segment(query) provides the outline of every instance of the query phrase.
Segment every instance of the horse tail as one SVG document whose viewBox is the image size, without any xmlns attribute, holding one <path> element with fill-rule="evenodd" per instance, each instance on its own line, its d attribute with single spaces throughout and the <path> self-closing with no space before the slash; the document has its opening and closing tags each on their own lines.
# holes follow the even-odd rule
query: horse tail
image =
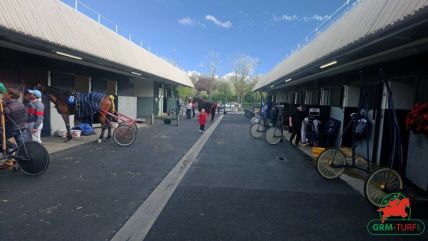
<svg viewBox="0 0 428 241">
<path fill-rule="evenodd" d="M 111 103 L 109 110 L 110 113 L 114 113 L 116 112 L 114 100 L 115 100 L 115 97 L 113 95 L 109 95 L 108 97 Z"/>
</svg>

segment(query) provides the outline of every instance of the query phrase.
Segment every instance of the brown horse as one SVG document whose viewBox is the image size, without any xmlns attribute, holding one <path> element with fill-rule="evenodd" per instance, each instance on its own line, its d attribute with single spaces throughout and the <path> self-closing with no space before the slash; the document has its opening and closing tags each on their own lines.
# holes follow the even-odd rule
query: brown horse
<svg viewBox="0 0 428 241">
<path fill-rule="evenodd" d="M 104 137 L 105 129 L 109 130 L 108 131 L 107 139 L 111 139 L 111 126 L 107 118 L 107 112 L 112 113 L 112 103 L 111 99 L 107 96 L 101 93 L 96 92 L 88 93 L 73 93 L 66 91 L 61 90 L 57 88 L 48 86 L 40 85 L 40 84 L 36 86 L 43 93 L 48 95 L 51 102 L 53 102 L 57 111 L 62 117 L 65 123 L 67 133 L 66 138 L 69 142 L 72 138 L 70 128 L 69 115 L 77 115 L 78 118 L 88 117 L 98 113 L 102 129 L 101 133 L 98 140 L 98 143 L 101 143 L 101 141 Z M 83 105 L 92 105 L 87 108 L 83 114 L 78 110 L 78 106 L 82 106 Z M 93 98 L 90 96 L 85 99 L 77 98 L 84 95 L 86 96 L 91 95 L 95 95 L 98 96 Z M 70 97 L 77 102 L 71 105 L 68 101 Z M 85 103 L 78 103 L 83 101 L 81 100 L 85 100 Z"/>
<path fill-rule="evenodd" d="M 208 114 L 208 116 L 211 115 L 211 122 L 214 120 L 215 116 L 216 109 L 217 107 L 217 103 L 215 102 L 210 102 L 203 99 L 199 97 L 195 97 L 193 100 L 193 103 L 197 103 L 198 107 L 198 111 L 201 111 L 203 108 Z"/>
</svg>

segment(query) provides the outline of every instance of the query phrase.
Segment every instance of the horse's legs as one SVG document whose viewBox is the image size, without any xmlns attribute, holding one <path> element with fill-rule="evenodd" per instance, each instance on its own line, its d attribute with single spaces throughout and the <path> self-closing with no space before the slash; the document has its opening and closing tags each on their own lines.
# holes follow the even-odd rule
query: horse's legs
<svg viewBox="0 0 428 241">
<path fill-rule="evenodd" d="M 102 130 L 99 138 L 98 143 L 101 143 L 101 141 L 104 137 L 104 133 L 106 128 L 108 129 L 108 134 L 107 139 L 111 138 L 111 124 L 107 113 L 111 113 L 112 101 L 112 100 L 107 97 L 104 97 L 100 103 L 100 110 L 99 114 Z"/>
<path fill-rule="evenodd" d="M 111 138 L 111 124 L 112 118 L 110 115 L 106 117 L 109 122 L 108 124 L 107 122 L 107 128 L 108 132 L 106 140 L 107 138 L 107 140 Z"/>
<path fill-rule="evenodd" d="M 98 140 L 98 141 L 96 142 L 101 143 L 102 139 L 104 138 L 104 134 L 106 127 L 106 118 L 105 114 L 101 113 L 100 112 L 99 117 L 100 121 L 102 130 Z"/>
<path fill-rule="evenodd" d="M 215 109 L 214 107 L 211 111 L 211 122 L 213 122 L 215 115 Z"/>
<path fill-rule="evenodd" d="M 69 141 L 73 138 L 72 137 L 70 129 L 69 116 L 68 114 L 61 114 L 62 117 L 65 123 L 66 128 L 67 132 L 66 137 L 67 140 L 65 141 Z"/>
</svg>

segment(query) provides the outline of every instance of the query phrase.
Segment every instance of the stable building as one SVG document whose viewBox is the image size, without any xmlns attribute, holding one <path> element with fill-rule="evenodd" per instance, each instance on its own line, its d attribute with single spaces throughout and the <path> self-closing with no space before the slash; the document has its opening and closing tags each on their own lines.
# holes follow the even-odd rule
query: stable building
<svg viewBox="0 0 428 241">
<path fill-rule="evenodd" d="M 194 87 L 186 72 L 155 55 L 62 2 L 58 0 L 19 0 L 1 0 L 0 5 L 0 81 L 11 87 L 16 87 L 22 89 L 29 88 L 38 83 L 56 87 L 64 90 L 85 92 L 98 91 L 116 96 L 116 104 L 118 111 L 133 118 L 142 118 L 151 119 L 160 115 L 168 109 L 168 99 L 176 90 L 177 86 Z M 47 108 L 43 134 L 50 135 L 56 130 L 64 128 L 64 124 L 60 117 L 47 98 L 42 98 Z"/>
<path fill-rule="evenodd" d="M 428 148 L 428 137 L 423 134 L 417 134 L 405 128 L 406 117 L 416 103 L 428 103 L 428 70 L 427 66 L 428 52 L 428 0 L 397 1 L 383 0 L 360 0 L 353 7 L 305 46 L 299 49 L 264 76 L 253 90 L 267 92 L 275 102 L 284 103 L 289 110 L 295 110 L 298 104 L 303 104 L 308 108 L 319 108 L 321 123 L 333 117 L 342 123 L 337 137 L 342 134 L 343 129 L 351 121 L 350 114 L 357 111 L 361 105 L 364 92 L 368 95 L 367 102 L 368 111 L 367 116 L 370 123 L 369 148 L 369 159 L 381 166 L 387 164 L 391 151 L 387 91 L 381 80 L 385 79 L 390 85 L 401 132 L 404 158 L 404 162 L 399 168 L 402 175 L 422 189 L 428 192 L 428 157 L 425 152 Z M 352 133 L 345 133 L 341 146 L 351 146 Z M 364 141 L 357 149 L 358 154 L 367 158 Z"/>
</svg>

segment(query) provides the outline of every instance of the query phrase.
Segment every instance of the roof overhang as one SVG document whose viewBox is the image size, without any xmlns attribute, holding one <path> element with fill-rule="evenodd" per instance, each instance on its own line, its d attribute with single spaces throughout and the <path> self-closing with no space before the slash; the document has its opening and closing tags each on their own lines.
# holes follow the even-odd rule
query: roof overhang
<svg viewBox="0 0 428 241">
<path fill-rule="evenodd" d="M 314 80 L 363 68 L 372 65 L 413 55 L 428 50 L 428 18 L 414 19 L 412 23 L 407 22 L 406 26 L 397 26 L 386 33 L 375 35 L 368 39 L 356 43 L 346 48 L 319 60 L 313 62 L 301 68 L 274 81 L 268 85 L 259 88 L 255 90 L 264 91 L 298 85 Z M 323 69 L 319 67 L 332 61 L 336 61 L 338 63 Z M 422 38 L 413 39 L 415 35 Z M 292 81 L 284 82 L 292 78 Z"/>
<path fill-rule="evenodd" d="M 6 48 L 49 58 L 85 66 L 111 72 L 130 77 L 139 80 L 150 80 L 158 82 L 162 82 L 181 86 L 181 84 L 135 69 L 122 65 L 88 55 L 87 54 L 78 52 L 74 50 L 65 48 L 61 46 L 57 46 L 53 44 L 49 44 L 28 38 L 0 27 L 3 36 L 0 37 L 0 46 Z M 65 53 L 65 55 L 58 54 L 57 52 Z M 67 53 L 72 56 L 67 57 Z"/>
</svg>

